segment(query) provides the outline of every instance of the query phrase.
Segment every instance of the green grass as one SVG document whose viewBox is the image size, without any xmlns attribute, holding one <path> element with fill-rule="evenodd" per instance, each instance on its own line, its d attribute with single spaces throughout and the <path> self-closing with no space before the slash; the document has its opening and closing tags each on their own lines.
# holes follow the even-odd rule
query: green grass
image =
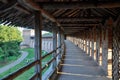
<svg viewBox="0 0 120 80">
<path fill-rule="evenodd" d="M 30 48 L 26 49 L 23 49 L 23 51 L 25 51 L 29 52 L 29 55 L 25 58 L 27 59 L 25 59 L 19 64 L 15 66 L 7 71 L 2 73 L 1 75 L 0 73 L 0 78 L 1 78 L 11 73 L 12 72 L 13 72 L 26 65 L 26 60 L 30 59 L 30 62 L 32 62 L 34 57 L 34 49 Z M 35 70 L 35 69 L 33 66 L 32 68 L 22 74 L 13 80 L 27 80 L 34 74 Z M 52 55 L 48 56 L 44 59 L 43 60 L 44 62 L 49 61 L 52 57 Z M 41 73 L 45 74 L 44 73 L 48 68 L 48 67 Z M 43 54 L 41 55 L 45 55 L 44 52 L 42 52 Z M 44 64 L 43 63 L 43 65 L 44 65 Z"/>
<path fill-rule="evenodd" d="M 0 56 L 0 68 L 4 67 L 4 66 L 9 64 L 18 59 L 21 55 L 17 56 L 12 56 L 8 57 L 6 61 L 4 61 Z"/>
</svg>

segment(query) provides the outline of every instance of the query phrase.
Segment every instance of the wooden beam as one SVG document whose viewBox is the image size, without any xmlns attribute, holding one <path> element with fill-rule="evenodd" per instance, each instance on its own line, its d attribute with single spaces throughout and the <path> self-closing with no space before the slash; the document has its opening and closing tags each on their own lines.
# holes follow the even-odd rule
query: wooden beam
<svg viewBox="0 0 120 80">
<path fill-rule="evenodd" d="M 93 18 L 57 18 L 57 21 L 62 22 L 69 22 L 78 21 L 76 22 L 81 21 L 96 21 L 101 22 L 102 20 L 101 19 Z"/>
<path fill-rule="evenodd" d="M 52 22 L 56 22 L 58 27 L 59 25 L 61 28 L 62 29 L 63 29 L 59 23 L 55 18 L 46 11 L 43 9 L 41 7 L 31 0 L 18 0 L 21 5 L 26 6 L 33 10 L 36 10 L 41 11 L 42 15 L 43 16 L 48 19 L 52 21 Z"/>
<path fill-rule="evenodd" d="M 30 12 L 26 9 L 23 7 L 19 5 L 16 5 L 14 8 L 23 12 L 27 14 L 30 14 Z"/>
<path fill-rule="evenodd" d="M 8 2 L 0 6 L 3 6 L 1 7 L 0 8 L 0 13 L 7 11 L 11 9 L 17 5 L 17 0 L 11 0 L 13 1 L 8 1 Z"/>
<path fill-rule="evenodd" d="M 101 1 L 97 2 L 97 3 L 93 1 L 89 2 L 84 2 L 80 1 L 78 2 L 74 2 L 70 1 L 72 2 L 51 2 L 53 3 L 49 2 L 41 2 L 40 5 L 43 5 L 44 10 L 45 9 L 77 9 L 75 8 L 80 9 L 86 8 L 84 9 L 89 8 L 111 8 L 120 7 L 120 1 L 106 1 L 108 2 Z"/>
<path fill-rule="evenodd" d="M 75 24 L 70 24 L 72 23 L 68 24 L 60 24 L 63 26 L 70 26 L 68 27 L 72 26 L 70 27 L 75 26 L 77 27 L 78 26 L 96 26 L 100 24 L 81 24 L 83 23 L 79 24 L 81 23 Z"/>
<path fill-rule="evenodd" d="M 66 26 L 68 27 L 64 27 L 64 29 L 70 28 L 74 28 L 72 29 L 77 28 L 75 29 L 82 28 L 88 28 L 88 26 L 82 27 L 84 26 L 73 27 L 75 26 L 70 27 Z"/>
</svg>

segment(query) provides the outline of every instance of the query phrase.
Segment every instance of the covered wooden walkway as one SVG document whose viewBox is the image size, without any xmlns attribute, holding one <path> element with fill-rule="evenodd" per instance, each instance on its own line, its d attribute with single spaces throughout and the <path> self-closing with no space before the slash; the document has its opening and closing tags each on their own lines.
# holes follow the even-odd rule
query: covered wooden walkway
<svg viewBox="0 0 120 80">
<path fill-rule="evenodd" d="M 63 66 L 62 70 L 58 72 L 58 80 L 110 80 L 106 77 L 105 77 L 106 75 L 102 68 L 91 58 L 93 57 L 90 57 L 81 49 L 77 46 L 75 45 L 71 42 L 67 40 L 66 42 L 65 40 L 66 48 L 66 54 L 63 56 L 65 56 L 63 60 L 64 60 L 64 63 L 60 65 Z"/>
<path fill-rule="evenodd" d="M 113 80 L 120 80 L 120 1 L 116 0 L 82 0 L 0 0 L 0 23 L 8 25 L 21 26 L 25 28 L 35 29 L 35 61 L 25 66 L 13 73 L 9 75 L 2 79 L 3 80 L 12 80 L 18 76 L 19 76 L 24 72 L 29 70 L 30 68 L 35 67 L 35 72 L 32 77 L 31 75 L 29 80 L 57 80 L 56 79 L 57 72 L 59 74 L 58 79 L 59 80 L 103 80 L 107 79 L 105 75 L 109 76 Z M 53 33 L 53 51 L 43 56 L 42 55 L 42 30 L 48 31 Z M 43 77 L 42 73 L 48 66 L 52 66 L 51 73 L 48 69 L 47 73 L 50 72 L 49 76 L 45 76 L 45 79 L 43 79 Z M 42 60 L 48 56 L 52 54 L 52 59 L 48 61 L 45 65 L 42 65 Z M 65 43 L 67 44 L 66 47 L 67 49 L 65 54 L 65 52 L 64 40 L 68 40 L 74 43 L 75 45 L 67 41 Z M 62 71 L 58 71 L 58 69 L 60 70 L 59 66 L 63 66 Z M 65 60 L 60 60 L 63 59 L 63 56 Z M 101 79 L 101 78 L 105 78 L 106 79 Z M 69 77 L 70 79 L 67 78 Z"/>
</svg>

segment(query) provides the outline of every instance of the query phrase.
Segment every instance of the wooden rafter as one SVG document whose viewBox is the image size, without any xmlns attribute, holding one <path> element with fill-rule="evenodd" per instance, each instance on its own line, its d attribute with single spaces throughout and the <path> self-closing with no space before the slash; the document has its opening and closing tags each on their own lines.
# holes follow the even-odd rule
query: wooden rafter
<svg viewBox="0 0 120 80">
<path fill-rule="evenodd" d="M 20 5 L 26 6 L 25 5 L 33 10 L 36 10 L 41 11 L 42 15 L 43 16 L 52 21 L 52 22 L 56 22 L 57 26 L 61 27 L 62 30 L 63 28 L 62 27 L 56 19 L 46 11 L 43 9 L 38 5 L 31 0 L 17 0 L 21 3 L 25 3 Z"/>
<path fill-rule="evenodd" d="M 17 0 L 12 0 L 11 2 L 9 1 L 6 2 L 5 0 L 5 4 L 3 4 L 0 8 L 0 13 L 3 12 L 10 10 L 12 8 L 17 5 Z M 4 2 L 4 1 L 3 0 L 3 2 Z"/>
<path fill-rule="evenodd" d="M 73 2 L 75 3 L 71 2 L 51 2 L 53 3 L 49 2 L 43 2 L 39 4 L 42 4 L 44 9 L 74 9 L 78 8 L 76 9 L 90 8 L 111 8 L 120 7 L 120 1 L 116 1 L 110 2 L 112 1 L 103 2 L 105 1 L 100 1 L 96 3 L 97 2 L 91 2 L 93 1 L 89 2 L 85 2 L 79 1 L 81 2 Z"/>
<path fill-rule="evenodd" d="M 96 26 L 100 24 L 81 24 L 83 23 L 79 24 L 81 23 L 77 24 L 78 23 L 74 24 L 60 24 L 64 27 L 65 26 L 72 26 L 70 27 L 75 26 L 77 27 L 78 26 Z"/>
<path fill-rule="evenodd" d="M 65 22 L 78 21 L 76 22 L 81 21 L 96 21 L 101 22 L 101 18 L 57 18 L 57 21 L 62 22 L 62 21 Z"/>
</svg>

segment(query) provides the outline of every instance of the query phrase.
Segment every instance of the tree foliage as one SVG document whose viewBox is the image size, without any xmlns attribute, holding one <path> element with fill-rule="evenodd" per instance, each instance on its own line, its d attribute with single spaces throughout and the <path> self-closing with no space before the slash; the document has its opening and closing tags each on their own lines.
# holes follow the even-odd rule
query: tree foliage
<svg viewBox="0 0 120 80">
<path fill-rule="evenodd" d="M 4 42 L 15 41 L 21 42 L 22 41 L 22 37 L 20 32 L 16 27 L 10 26 L 0 25 L 0 42 Z"/>
<path fill-rule="evenodd" d="M 19 45 L 22 40 L 21 32 L 15 27 L 11 26 L 0 25 L 0 56 L 1 54 L 0 58 L 1 56 L 4 60 L 5 59 L 9 56 L 17 56 L 19 52 Z"/>
</svg>

